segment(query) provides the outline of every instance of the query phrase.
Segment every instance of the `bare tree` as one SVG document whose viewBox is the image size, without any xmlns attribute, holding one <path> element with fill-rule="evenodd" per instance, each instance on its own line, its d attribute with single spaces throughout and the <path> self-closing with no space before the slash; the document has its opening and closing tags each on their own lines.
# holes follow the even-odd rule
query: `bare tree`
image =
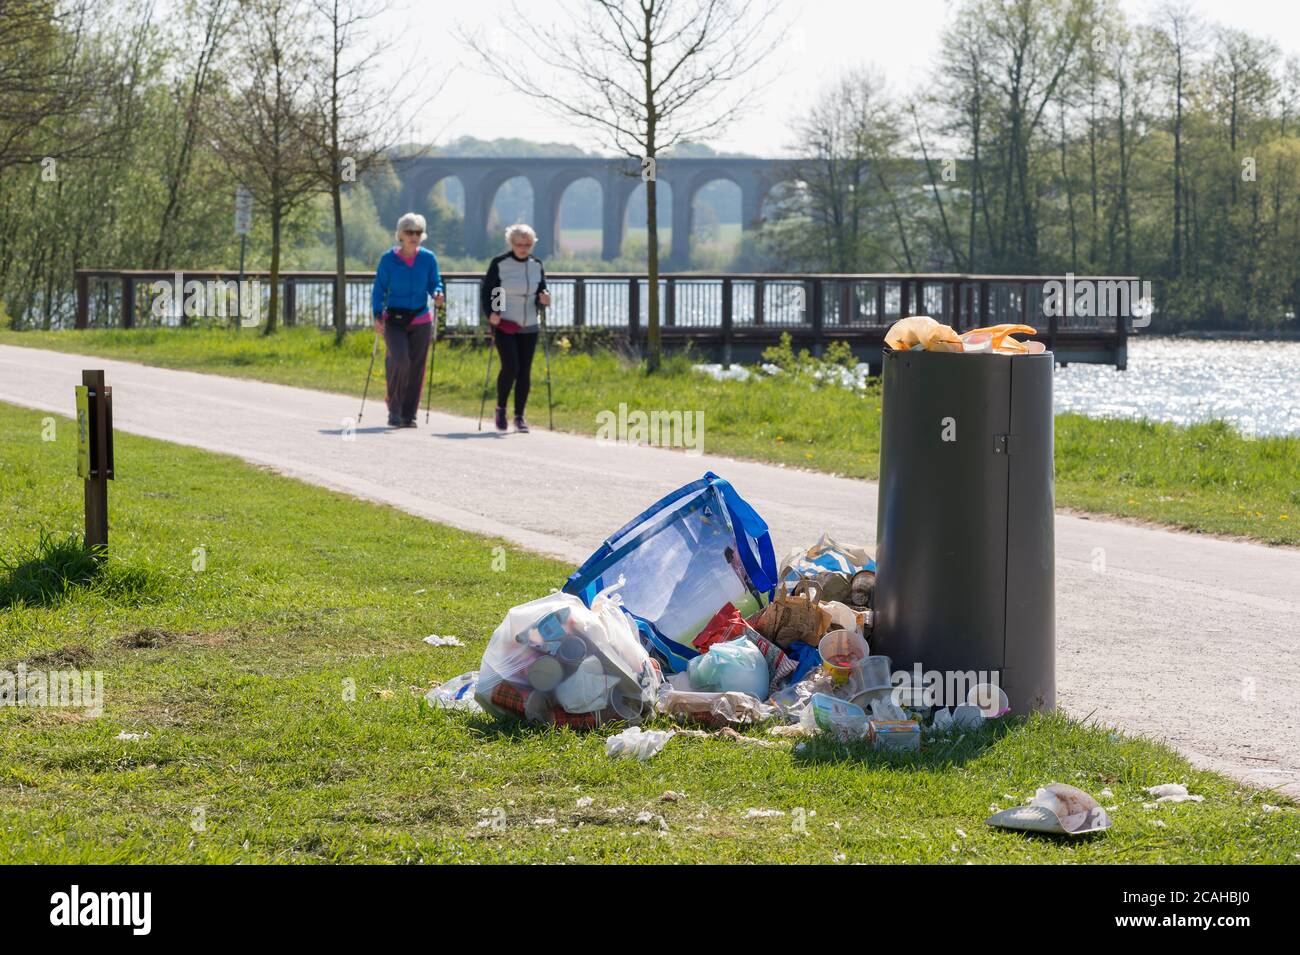
<svg viewBox="0 0 1300 955">
<path fill-rule="evenodd" d="M 800 155 L 790 166 L 797 186 L 775 210 L 774 223 L 784 235 L 784 256 L 804 263 L 817 271 L 860 272 L 890 255 L 878 217 L 876 196 L 887 196 L 890 187 L 883 181 L 883 170 L 899 142 L 899 112 L 887 96 L 882 78 L 872 70 L 854 69 L 835 80 L 810 102 L 795 128 Z M 873 179 L 882 186 L 879 191 L 873 188 Z M 906 247 L 906 235 L 899 236 Z"/>
<path fill-rule="evenodd" d="M 306 51 L 312 47 L 300 0 L 243 0 L 236 23 L 238 55 L 234 67 L 241 76 L 230 96 L 224 98 L 213 112 L 214 149 L 239 180 L 250 189 L 256 205 L 269 215 L 271 226 L 270 302 L 264 332 L 271 335 L 277 326 L 279 307 L 279 277 L 283 227 L 287 216 L 321 189 L 311 158 L 311 144 L 304 132 L 310 115 L 308 78 L 314 69 Z"/>
<path fill-rule="evenodd" d="M 0 5 L 0 171 L 13 166 L 33 164 L 48 158 L 58 159 L 94 155 L 101 140 L 109 134 L 105 126 L 80 125 L 80 135 L 50 136 L 49 129 L 61 120 L 74 118 L 86 111 L 109 84 L 88 51 L 88 22 L 94 5 L 91 0 L 75 0 L 57 5 L 46 0 L 5 0 Z"/>
<path fill-rule="evenodd" d="M 1161 28 L 1158 37 L 1165 54 L 1166 69 L 1164 78 L 1169 87 L 1173 110 L 1171 125 L 1174 146 L 1172 167 L 1173 210 L 1171 256 L 1171 273 L 1176 276 L 1182 274 L 1184 259 L 1187 189 L 1185 169 L 1185 116 L 1188 86 L 1193 64 L 1203 31 L 1187 0 L 1168 0 L 1158 12 Z"/>
<path fill-rule="evenodd" d="M 655 165 L 660 154 L 680 143 L 703 140 L 717 134 L 755 94 L 755 89 L 740 82 L 776 49 L 775 40 L 764 40 L 764 30 L 772 25 L 773 3 L 746 5 L 740 0 L 589 0 L 569 6 L 566 26 L 537 28 L 519 11 L 514 22 L 531 24 L 526 31 L 507 25 L 513 39 L 562 78 L 561 84 L 530 85 L 479 38 L 466 37 L 490 70 L 520 93 L 533 98 L 560 115 L 592 127 L 615 149 L 639 162 L 646 188 L 648 247 L 648 286 L 647 369 L 657 371 L 660 363 L 658 205 Z"/>
<path fill-rule="evenodd" d="M 167 144 L 169 155 L 165 168 L 166 198 L 160 217 L 151 258 L 151 268 L 165 267 L 174 225 L 178 217 L 201 134 L 201 119 L 210 93 L 220 46 L 230 26 L 230 0 L 203 0 L 198 6 L 188 5 L 182 12 L 182 36 L 199 38 L 190 51 L 189 73 L 176 81 L 174 91 L 180 117 L 174 128 L 178 134 L 174 142 Z"/>
<path fill-rule="evenodd" d="M 342 200 L 345 184 L 355 182 L 362 174 L 386 164 L 388 153 L 406 131 L 403 119 L 393 111 L 392 102 L 414 102 L 410 97 L 372 85 L 373 69 L 386 54 L 384 45 L 368 42 L 367 27 L 384 9 L 382 5 L 361 0 L 313 0 L 314 14 L 324 38 L 325 51 L 312 78 L 312 108 L 305 129 L 310 140 L 314 172 L 322 191 L 329 192 L 332 202 L 335 260 L 333 320 L 336 344 L 342 342 L 346 333 L 346 256 Z M 414 113 L 436 93 L 436 88 L 409 112 Z"/>
</svg>

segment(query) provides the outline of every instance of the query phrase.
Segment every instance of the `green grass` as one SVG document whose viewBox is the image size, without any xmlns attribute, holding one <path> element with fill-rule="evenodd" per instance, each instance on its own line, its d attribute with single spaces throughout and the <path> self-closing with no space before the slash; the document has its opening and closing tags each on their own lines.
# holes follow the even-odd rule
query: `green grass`
<svg viewBox="0 0 1300 955">
<path fill-rule="evenodd" d="M 1156 522 L 1191 530 L 1245 536 L 1276 544 L 1300 544 L 1300 437 L 1247 438 L 1224 423 L 1183 426 L 1062 415 L 1056 418 L 1057 503 L 1064 507 Z M 660 374 L 652 375 L 611 353 L 585 354 L 565 351 L 558 340 L 552 356 L 556 428 L 581 433 L 595 433 L 598 411 L 619 408 L 704 410 L 705 451 L 864 478 L 878 476 L 880 400 L 876 389 L 863 394 L 786 378 L 718 382 L 692 372 L 686 355 L 670 356 Z M 373 338 L 368 333 L 352 334 L 341 348 L 315 329 L 296 327 L 270 337 L 208 329 L 95 330 L 79 332 L 0 332 L 0 343 L 82 352 L 152 364 L 357 394 L 362 390 Z M 468 415 L 478 414 L 486 355 L 481 351 L 439 345 L 433 395 L 436 406 Z M 540 358 L 535 370 L 532 417 L 541 421 L 544 396 Z"/>
<path fill-rule="evenodd" d="M 90 568 L 67 540 L 80 522 L 81 488 L 75 476 L 73 430 L 61 420 L 54 442 L 42 441 L 42 414 L 0 404 L 0 545 L 8 604 L 0 615 L 0 667 L 78 668 L 104 672 L 106 708 L 100 717 L 57 708 L 0 707 L 0 862 L 636 861 L 641 862 L 1294 862 L 1300 855 L 1299 810 L 1289 802 L 1198 770 L 1160 744 L 1053 716 L 1008 723 L 913 756 L 888 757 L 825 743 L 763 749 L 723 740 L 675 739 L 649 763 L 614 761 L 604 756 L 603 735 L 534 728 L 427 708 L 420 697 L 431 685 L 476 666 L 488 635 L 509 606 L 555 588 L 570 568 L 504 545 L 274 475 L 226 457 L 121 433 L 116 443 L 117 478 L 111 486 L 111 557 Z M 1115 828 L 1102 838 L 1072 844 L 989 829 L 981 820 L 1052 780 L 1113 792 Z M 1183 780 L 1205 802 L 1144 810 L 1142 786 Z M 431 632 L 461 636 L 465 648 L 431 648 L 420 641 Z M 506 572 L 491 570 L 497 546 L 507 547 Z M 785 816 L 749 819 L 749 808 L 783 810 Z M 643 811 L 663 818 L 666 829 L 635 821 Z"/>
</svg>

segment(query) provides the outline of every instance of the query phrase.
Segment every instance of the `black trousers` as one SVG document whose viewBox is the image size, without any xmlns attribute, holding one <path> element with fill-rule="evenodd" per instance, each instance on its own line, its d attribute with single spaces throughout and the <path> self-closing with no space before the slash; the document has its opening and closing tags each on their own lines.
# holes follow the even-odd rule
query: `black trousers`
<svg viewBox="0 0 1300 955">
<path fill-rule="evenodd" d="M 414 420 L 418 412 L 421 391 L 433 327 L 432 322 L 400 328 L 390 321 L 385 323 L 384 338 L 386 347 L 385 368 L 387 387 L 387 405 L 390 416 L 405 420 Z"/>
<path fill-rule="evenodd" d="M 514 389 L 514 415 L 523 416 L 531 385 L 531 367 L 539 336 L 538 331 L 507 334 L 495 330 L 494 339 L 500 359 L 500 369 L 497 381 L 497 406 L 505 408 L 513 385 Z"/>
</svg>

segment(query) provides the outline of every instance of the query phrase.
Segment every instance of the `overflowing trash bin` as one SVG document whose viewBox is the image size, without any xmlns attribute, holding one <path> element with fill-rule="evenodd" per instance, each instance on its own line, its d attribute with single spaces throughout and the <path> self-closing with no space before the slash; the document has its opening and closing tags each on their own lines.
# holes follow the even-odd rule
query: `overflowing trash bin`
<svg viewBox="0 0 1300 955">
<path fill-rule="evenodd" d="M 535 725 L 588 729 L 612 722 L 636 726 L 652 719 L 701 724 L 735 738 L 734 725 L 773 722 L 772 735 L 826 735 L 847 743 L 866 741 L 878 750 L 916 752 L 927 738 L 973 732 L 1005 715 L 1055 708 L 1052 357 L 1039 343 L 1015 339 L 1028 326 L 1001 326 L 959 334 L 928 317 L 899 321 L 886 339 L 877 558 L 860 545 L 839 543 L 826 535 L 778 560 L 767 524 L 736 487 L 712 471 L 661 498 L 607 538 L 555 593 L 512 607 L 491 636 L 479 669 L 428 693 L 430 705 L 516 718 Z M 669 737 L 640 731 L 621 734 L 614 751 L 649 759 Z"/>
<path fill-rule="evenodd" d="M 883 361 L 883 398 L 876 554 L 879 567 L 875 590 L 873 651 L 891 656 L 896 668 L 926 671 L 995 673 L 1014 714 L 1055 708 L 1054 505 L 1052 389 L 1053 359 L 1051 352 L 975 355 L 924 349 L 886 350 Z"/>
</svg>

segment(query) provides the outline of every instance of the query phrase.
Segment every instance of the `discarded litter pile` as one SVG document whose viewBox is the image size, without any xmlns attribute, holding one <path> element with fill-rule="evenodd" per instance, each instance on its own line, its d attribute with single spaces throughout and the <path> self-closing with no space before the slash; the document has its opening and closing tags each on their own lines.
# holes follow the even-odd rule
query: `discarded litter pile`
<svg viewBox="0 0 1300 955">
<path fill-rule="evenodd" d="M 952 710 L 902 700 L 891 680 L 892 660 L 870 651 L 876 565 L 865 548 L 841 545 L 825 535 L 809 549 L 792 552 L 778 565 L 766 524 L 729 483 L 711 472 L 653 505 L 606 541 L 566 582 L 564 590 L 512 608 L 492 635 L 477 674 L 463 674 L 429 694 L 429 703 L 450 708 L 480 708 L 494 715 L 581 729 L 615 721 L 635 727 L 656 714 L 678 723 L 719 728 L 775 720 L 774 735 L 829 735 L 846 742 L 866 740 L 879 749 L 919 751 L 923 736 L 965 732 L 1005 713 L 1007 700 L 995 686 L 975 686 L 966 702 Z M 611 738 L 610 755 L 629 753 L 645 759 L 659 751 L 671 736 L 638 732 Z"/>
</svg>

